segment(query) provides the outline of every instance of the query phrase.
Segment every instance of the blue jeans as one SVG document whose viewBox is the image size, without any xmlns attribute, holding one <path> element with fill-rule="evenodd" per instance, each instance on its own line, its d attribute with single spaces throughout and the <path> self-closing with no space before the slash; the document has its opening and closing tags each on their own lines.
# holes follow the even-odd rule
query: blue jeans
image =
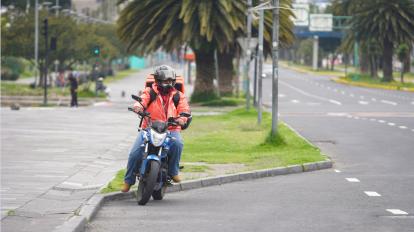
<svg viewBox="0 0 414 232">
<path fill-rule="evenodd" d="M 137 138 L 130 151 L 128 160 L 127 169 L 124 179 L 125 182 L 131 185 L 134 185 L 136 180 L 136 175 L 134 174 L 139 172 L 141 162 L 145 148 L 146 147 L 141 147 L 142 143 L 142 132 L 138 134 Z M 175 138 L 175 140 L 172 140 L 170 149 L 168 153 L 169 164 L 168 165 L 168 175 L 173 176 L 178 175 L 179 169 L 179 164 L 183 147 L 183 142 L 181 137 L 180 132 L 171 132 L 171 136 Z"/>
</svg>

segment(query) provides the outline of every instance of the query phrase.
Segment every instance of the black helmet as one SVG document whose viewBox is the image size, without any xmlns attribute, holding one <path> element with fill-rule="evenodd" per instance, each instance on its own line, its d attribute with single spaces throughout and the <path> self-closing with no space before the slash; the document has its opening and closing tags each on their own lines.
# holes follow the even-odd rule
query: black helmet
<svg viewBox="0 0 414 232">
<path fill-rule="evenodd" d="M 157 85 L 163 89 L 167 89 L 171 88 L 175 85 L 176 81 L 176 74 L 174 69 L 167 65 L 161 65 L 155 69 L 154 77 L 157 84 Z M 166 81 L 166 80 L 170 80 L 173 82 L 170 84 L 163 84 L 162 81 Z"/>
</svg>

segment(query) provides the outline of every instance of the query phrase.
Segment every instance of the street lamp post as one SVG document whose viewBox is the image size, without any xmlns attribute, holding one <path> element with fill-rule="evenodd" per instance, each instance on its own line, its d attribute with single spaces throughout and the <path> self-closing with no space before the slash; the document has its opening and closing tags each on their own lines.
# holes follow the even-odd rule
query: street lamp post
<svg viewBox="0 0 414 232">
<path fill-rule="evenodd" d="M 278 59 L 279 53 L 278 55 L 279 37 L 279 0 L 273 0 L 273 11 L 272 40 L 272 62 L 273 66 L 272 73 L 272 130 L 271 132 L 272 136 L 276 136 L 278 133 L 277 127 L 278 119 L 278 63 Z"/>
<path fill-rule="evenodd" d="M 249 72 L 250 62 L 251 50 L 250 46 L 251 36 L 252 14 L 251 11 L 248 11 L 247 24 L 247 47 L 245 61 L 245 65 L 246 85 L 246 109 L 249 110 L 250 108 L 250 83 Z M 248 0 L 248 7 L 249 9 L 252 5 L 252 0 Z"/>
<path fill-rule="evenodd" d="M 262 93 L 263 65 L 263 40 L 264 20 L 264 10 L 260 10 L 259 23 L 259 29 L 258 44 L 259 42 L 258 49 L 258 107 L 257 105 L 258 111 L 258 124 L 260 125 L 262 121 Z"/>
<path fill-rule="evenodd" d="M 48 53 L 49 49 L 48 46 L 48 18 L 44 19 L 44 27 L 45 45 L 45 60 L 44 85 L 44 105 L 47 105 L 47 88 L 48 70 Z"/>
<path fill-rule="evenodd" d="M 38 41 L 38 19 L 39 17 L 38 0 L 35 0 L 35 42 L 34 47 L 35 65 L 35 81 L 34 85 L 36 86 L 37 81 L 38 77 Z"/>
</svg>

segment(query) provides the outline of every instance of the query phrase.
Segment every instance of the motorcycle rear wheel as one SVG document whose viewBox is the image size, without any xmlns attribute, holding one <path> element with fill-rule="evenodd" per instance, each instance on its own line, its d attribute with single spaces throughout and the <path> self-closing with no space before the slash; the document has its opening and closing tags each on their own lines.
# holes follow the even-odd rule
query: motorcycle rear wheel
<svg viewBox="0 0 414 232">
<path fill-rule="evenodd" d="M 141 178 L 139 182 L 137 193 L 137 201 L 138 205 L 145 205 L 149 200 L 152 194 L 157 181 L 160 166 L 159 162 L 153 160 L 149 163 L 148 167 L 149 171 L 145 174 L 145 178 Z"/>
</svg>

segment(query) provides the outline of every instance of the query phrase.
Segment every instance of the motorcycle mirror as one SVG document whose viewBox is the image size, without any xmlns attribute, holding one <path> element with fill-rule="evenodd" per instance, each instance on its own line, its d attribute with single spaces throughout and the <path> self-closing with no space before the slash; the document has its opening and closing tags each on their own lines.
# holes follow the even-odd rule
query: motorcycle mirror
<svg viewBox="0 0 414 232">
<path fill-rule="evenodd" d="M 184 117 L 191 117 L 191 114 L 183 112 L 179 114 L 181 115 L 179 116 Z"/>
<path fill-rule="evenodd" d="M 138 96 L 134 95 L 131 95 L 132 99 L 133 99 L 139 102 L 142 102 L 142 98 Z"/>
</svg>

